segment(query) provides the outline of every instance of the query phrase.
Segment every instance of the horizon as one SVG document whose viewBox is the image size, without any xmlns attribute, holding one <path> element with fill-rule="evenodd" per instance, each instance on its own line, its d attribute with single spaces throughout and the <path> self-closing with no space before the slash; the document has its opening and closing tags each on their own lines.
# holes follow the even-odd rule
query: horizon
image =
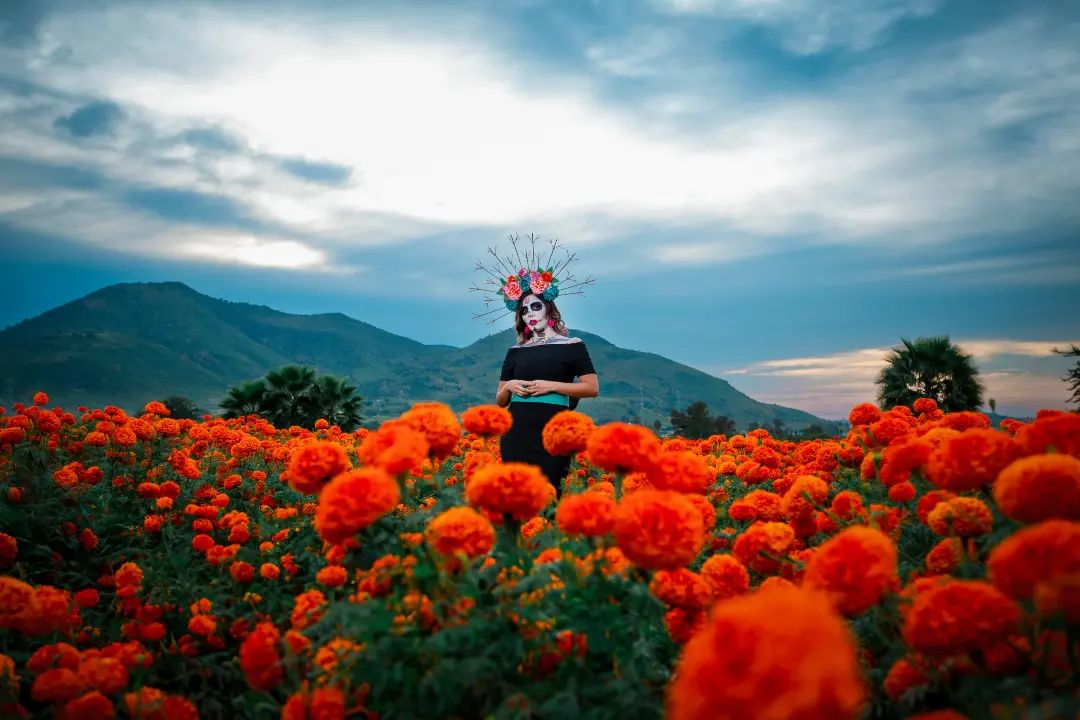
<svg viewBox="0 0 1080 720">
<path fill-rule="evenodd" d="M 1068 359 L 1051 352 L 1080 342 L 1074 309 L 1080 306 L 1080 48 L 1080 7 L 1046 1 L 905 0 L 763 3 L 744 0 L 653 0 L 584 3 L 392 2 L 214 2 L 18 0 L 0 5 L 0 239 L 12 284 L 0 318 L 5 328 L 116 282 L 176 280 L 208 296 L 299 314 L 340 313 L 425 344 L 452 345 L 501 329 L 471 319 L 483 303 L 466 289 L 477 280 L 474 263 L 512 234 L 557 238 L 578 256 L 574 273 L 597 278 L 584 297 L 559 298 L 570 328 L 586 328 L 619 346 L 655 353 L 726 380 L 751 398 L 837 419 L 877 394 L 872 380 L 899 339 L 946 335 L 972 356 L 1000 413 L 1029 417 L 1042 407 L 1066 408 Z"/>
<path fill-rule="evenodd" d="M 339 315 L 353 321 L 363 323 L 402 338 L 428 346 L 448 346 L 458 349 L 464 349 L 494 335 L 512 331 L 512 327 L 492 331 L 463 344 L 441 343 L 426 342 L 422 339 L 390 331 L 366 320 L 341 311 L 330 311 L 311 313 L 285 313 L 302 317 L 310 317 L 330 315 Z M 287 312 L 271 305 L 213 296 L 203 292 L 182 281 L 174 280 L 162 281 L 127 281 L 103 286 L 78 298 L 45 311 L 46 313 L 94 294 L 115 287 L 126 285 L 178 284 L 193 292 L 215 300 L 249 305 L 263 308 L 278 312 Z M 829 422 L 848 423 L 848 409 L 836 416 L 821 415 L 810 410 L 783 402 L 774 402 L 763 400 L 739 387 L 738 380 L 734 382 L 725 377 L 711 373 L 702 368 L 680 363 L 725 381 L 738 391 L 757 401 L 805 411 Z M 586 328 L 577 328 L 578 331 L 594 335 L 608 342 L 612 342 L 600 333 Z M 1021 419 L 1034 417 L 1034 413 L 1026 416 L 1018 413 L 1005 413 L 999 408 L 997 415 L 1003 416 L 1010 415 Z M 32 321 L 43 313 L 0 328 L 0 333 L 23 322 Z M 651 352 L 653 351 L 611 343 L 622 349 L 638 352 Z M 880 363 L 873 367 L 874 374 L 884 366 L 884 358 Z M 864 356 L 862 366 L 854 365 L 864 371 L 867 367 Z M 779 363 L 781 367 L 794 365 L 794 363 Z M 990 413 L 989 408 L 979 408 L 984 412 Z M 574 334 L 574 328 L 570 328 L 570 334 Z M 666 359 L 679 362 L 670 357 Z M 869 401 L 876 403 L 876 398 Z M 916 338 L 906 338 L 911 341 Z"/>
</svg>

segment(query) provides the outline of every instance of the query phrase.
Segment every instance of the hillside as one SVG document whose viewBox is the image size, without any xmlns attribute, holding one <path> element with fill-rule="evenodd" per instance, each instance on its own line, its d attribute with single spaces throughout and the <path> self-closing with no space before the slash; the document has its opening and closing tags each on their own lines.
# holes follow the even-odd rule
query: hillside
<svg viewBox="0 0 1080 720">
<path fill-rule="evenodd" d="M 376 420 L 395 415 L 419 400 L 439 400 L 457 409 L 492 400 L 502 359 L 514 336 L 510 330 L 485 337 L 464 348 L 422 344 L 341 314 L 295 315 L 252 304 L 231 302 L 205 296 L 179 282 L 115 284 L 0 331 L 0 404 L 25 401 L 37 390 L 46 390 L 54 403 L 67 407 L 115 404 L 135 411 L 147 401 L 175 394 L 190 397 L 204 408 L 212 411 L 230 386 L 263 376 L 267 371 L 291 363 L 310 365 L 320 372 L 342 376 L 357 385 L 364 400 L 364 417 Z M 601 378 L 601 397 L 583 402 L 579 409 L 601 422 L 619 419 L 650 423 L 667 419 L 670 409 L 703 399 L 712 411 L 733 418 L 740 428 L 779 420 L 793 430 L 815 422 L 829 429 L 832 424 L 800 410 L 754 401 L 723 380 L 657 355 L 620 348 L 589 332 L 577 332 L 587 343 Z"/>
</svg>

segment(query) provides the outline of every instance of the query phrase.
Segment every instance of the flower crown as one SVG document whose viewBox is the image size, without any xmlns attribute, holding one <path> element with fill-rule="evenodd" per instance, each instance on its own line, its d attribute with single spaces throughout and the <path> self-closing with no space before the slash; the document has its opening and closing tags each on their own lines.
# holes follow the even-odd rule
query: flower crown
<svg viewBox="0 0 1080 720">
<path fill-rule="evenodd" d="M 529 248 L 521 248 L 517 235 L 511 235 L 509 239 L 513 252 L 512 256 L 500 256 L 494 248 L 489 248 L 488 252 L 495 260 L 495 267 L 489 268 L 477 261 L 476 269 L 488 274 L 488 279 L 483 286 L 475 286 L 469 289 L 485 294 L 485 306 L 501 302 L 506 311 L 513 312 L 522 295 L 534 294 L 548 301 L 552 301 L 561 294 L 582 294 L 581 288 L 593 282 L 593 277 L 577 282 L 567 267 L 576 259 L 576 255 L 568 252 L 561 261 L 554 261 L 559 245 L 558 240 L 550 240 L 550 248 L 545 261 L 537 250 L 538 236 L 531 234 L 527 237 Z M 497 306 L 473 317 L 477 319 L 495 314 L 492 323 L 501 316 L 502 308 Z"/>
</svg>

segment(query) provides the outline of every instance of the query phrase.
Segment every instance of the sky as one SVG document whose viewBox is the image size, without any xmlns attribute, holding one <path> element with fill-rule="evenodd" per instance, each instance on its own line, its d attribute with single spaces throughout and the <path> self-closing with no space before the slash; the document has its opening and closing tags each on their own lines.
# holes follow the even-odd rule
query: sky
<svg viewBox="0 0 1080 720">
<path fill-rule="evenodd" d="M 925 0 L 620 0 L 437 2 L 4 0 L 0 5 L 0 238 L 8 290 L 0 311 L 2 328 L 116 282 L 178 280 L 207 295 L 299 313 L 340 312 L 422 342 L 463 346 L 510 324 L 473 318 L 484 310 L 476 267 L 492 246 L 506 253 L 510 235 L 555 239 L 575 254 L 574 275 L 594 279 L 583 294 L 559 300 L 567 324 L 632 349 L 655 352 L 718 376 L 755 398 L 838 418 L 876 394 L 874 378 L 900 339 L 946 335 L 972 356 L 1000 412 L 1021 415 L 1066 404 L 1069 360 L 1052 352 L 1080 342 L 1080 7 L 1074 3 Z"/>
</svg>

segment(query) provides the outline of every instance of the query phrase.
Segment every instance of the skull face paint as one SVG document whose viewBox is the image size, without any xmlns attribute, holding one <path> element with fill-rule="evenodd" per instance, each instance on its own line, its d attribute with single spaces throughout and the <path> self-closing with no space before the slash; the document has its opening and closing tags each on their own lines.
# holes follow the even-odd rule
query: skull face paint
<svg viewBox="0 0 1080 720">
<path fill-rule="evenodd" d="M 529 294 L 522 300 L 522 318 L 526 328 L 535 333 L 544 334 L 548 329 L 548 312 L 547 307 L 541 298 L 533 294 Z"/>
</svg>

